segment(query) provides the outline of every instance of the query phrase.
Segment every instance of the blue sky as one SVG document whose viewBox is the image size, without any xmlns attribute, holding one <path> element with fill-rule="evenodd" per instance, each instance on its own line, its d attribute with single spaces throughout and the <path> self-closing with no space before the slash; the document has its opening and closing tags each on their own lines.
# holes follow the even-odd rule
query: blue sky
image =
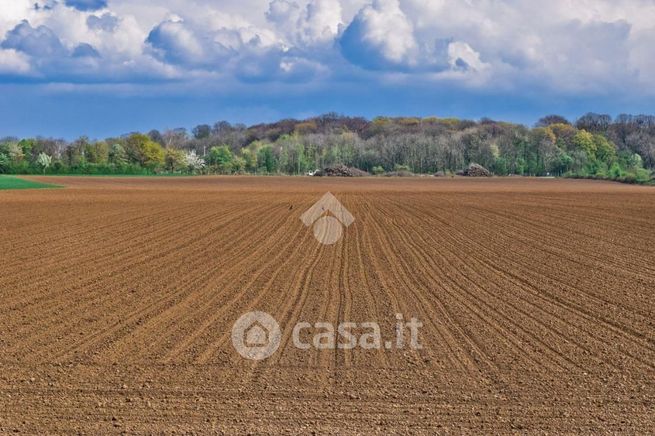
<svg viewBox="0 0 655 436">
<path fill-rule="evenodd" d="M 406 115 L 478 118 L 485 116 L 530 124 L 543 115 L 556 112 L 573 119 L 585 112 L 628 113 L 654 112 L 655 72 L 655 2 L 647 0 L 589 1 L 554 0 L 546 6 L 541 2 L 510 0 L 238 0 L 159 0 L 0 0 L 0 135 L 43 135 L 71 138 L 84 134 L 97 138 L 140 130 L 186 127 L 224 119 L 234 122 L 255 123 L 289 117 L 301 118 L 333 111 L 349 115 Z"/>
</svg>

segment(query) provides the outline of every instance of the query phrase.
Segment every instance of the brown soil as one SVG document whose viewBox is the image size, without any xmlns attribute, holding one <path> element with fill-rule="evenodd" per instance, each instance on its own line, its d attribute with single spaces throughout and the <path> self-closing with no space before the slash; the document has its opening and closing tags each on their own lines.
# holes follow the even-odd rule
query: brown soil
<svg viewBox="0 0 655 436">
<path fill-rule="evenodd" d="M 521 179 L 356 179 L 212 177 L 200 178 L 37 178 L 67 189 L 0 192 L 0 433 L 248 433 L 486 433 L 655 433 L 655 189 L 600 182 Z M 384 333 L 393 329 L 396 312 L 422 320 L 421 350 L 298 350 L 289 338 L 296 321 L 378 321 Z M 280 349 L 266 361 L 244 360 L 232 347 L 230 333 L 236 318 L 253 309 L 271 313 L 284 330 Z M 327 191 L 334 193 L 356 219 L 336 245 L 320 245 L 298 217 Z"/>
</svg>

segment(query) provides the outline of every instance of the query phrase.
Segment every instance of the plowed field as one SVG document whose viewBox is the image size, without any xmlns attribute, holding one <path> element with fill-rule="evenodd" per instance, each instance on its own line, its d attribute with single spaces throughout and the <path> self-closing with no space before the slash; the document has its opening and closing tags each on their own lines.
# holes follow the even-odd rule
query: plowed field
<svg viewBox="0 0 655 436">
<path fill-rule="evenodd" d="M 59 178 L 35 177 L 39 181 L 62 185 L 64 190 L 0 191 L 0 433 L 211 433 L 414 433 L 655 432 L 655 189 L 591 181 L 516 179 L 380 179 L 334 180 L 307 178 Z M 290 334 L 296 322 L 378 322 L 384 334 L 394 329 L 396 313 L 421 320 L 420 349 L 298 349 Z M 267 312 L 279 322 L 283 334 L 278 351 L 264 361 L 246 360 L 234 350 L 230 336 L 233 324 L 242 314 L 255 310 Z M 329 190 L 356 218 L 335 245 L 321 245 L 299 217 Z"/>
</svg>

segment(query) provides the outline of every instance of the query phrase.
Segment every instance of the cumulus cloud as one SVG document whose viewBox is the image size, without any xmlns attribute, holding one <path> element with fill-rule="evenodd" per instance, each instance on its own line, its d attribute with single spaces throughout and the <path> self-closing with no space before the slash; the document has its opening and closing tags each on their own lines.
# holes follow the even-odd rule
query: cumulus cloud
<svg viewBox="0 0 655 436">
<path fill-rule="evenodd" d="M 453 42 L 448 45 L 448 61 L 452 69 L 455 69 L 481 71 L 487 67 L 480 59 L 480 54 L 471 48 L 467 43 L 461 42 Z"/>
<path fill-rule="evenodd" d="M 270 81 L 293 82 L 297 83 L 306 82 L 325 72 L 326 68 L 317 61 L 302 55 L 296 47 L 288 45 L 271 30 L 258 28 L 238 17 L 220 13 L 214 13 L 204 17 L 189 17 L 188 21 L 177 16 L 171 17 L 155 26 L 150 32 L 146 40 L 147 52 L 160 61 L 182 68 L 214 75 L 230 76 L 237 80 L 247 83 L 257 83 Z M 302 20 L 316 20 L 325 26 L 325 32 L 330 32 L 328 22 L 321 10 L 321 5 L 312 5 Z M 321 32 L 302 34 L 311 38 L 311 43 L 315 43 L 323 37 Z M 296 7 L 289 3 L 290 8 Z"/>
<path fill-rule="evenodd" d="M 640 83 L 647 87 L 652 88 L 655 84 L 655 56 L 653 56 L 653 41 L 655 41 L 655 27 L 635 32 L 631 32 L 629 46 L 629 51 L 627 55 L 627 65 L 634 74 L 635 82 Z"/>
<path fill-rule="evenodd" d="M 248 83 L 260 83 L 275 80 L 283 82 L 296 83 L 306 82 L 311 80 L 323 70 L 320 64 L 303 58 L 287 56 L 279 52 L 269 51 L 268 53 L 257 55 L 250 55 L 239 58 L 235 63 L 235 73 L 237 78 L 242 81 Z"/>
<path fill-rule="evenodd" d="M 90 29 L 97 30 L 101 30 L 107 32 L 113 32 L 118 27 L 119 23 L 119 19 L 115 16 L 110 13 L 105 13 L 100 16 L 92 15 L 89 16 L 86 21 L 87 25 Z"/>
<path fill-rule="evenodd" d="M 303 47 L 324 44 L 333 42 L 342 24 L 342 8 L 339 0 L 310 0 L 305 7 L 301 7 L 297 2 L 285 0 L 273 0 L 270 4 L 266 16 L 268 20 L 286 39 L 288 43 Z"/>
<path fill-rule="evenodd" d="M 314 42 L 323 43 L 332 41 L 335 36 L 338 32 L 342 17 L 341 5 L 339 0 L 314 0 L 307 4 L 306 11 L 301 21 L 302 27 L 302 31 L 301 38 L 310 43 Z"/>
<path fill-rule="evenodd" d="M 156 26 L 150 33 L 146 41 L 152 48 L 155 56 L 164 61 L 176 64 L 189 64 L 193 65 L 207 62 L 207 53 L 201 42 L 191 29 L 182 20 L 167 20 Z"/>
<path fill-rule="evenodd" d="M 536 46 L 537 50 L 534 63 L 528 66 L 537 74 L 541 74 L 554 84 L 568 90 L 582 90 L 597 87 L 602 88 L 613 87 L 621 83 L 621 78 L 627 79 L 634 73 L 630 71 L 629 58 L 629 40 L 631 27 L 626 21 L 606 22 L 593 21 L 585 23 L 578 20 L 573 20 L 554 27 L 554 33 L 542 39 Z M 571 44 L 566 35 L 575 35 L 575 44 Z"/>
<path fill-rule="evenodd" d="M 382 69 L 398 67 L 410 67 L 417 64 L 419 52 L 417 43 L 415 39 L 413 25 L 400 8 L 400 0 L 374 0 L 372 4 L 363 8 L 346 29 L 340 41 L 342 52 L 347 59 L 366 68 L 377 69 Z"/>
<path fill-rule="evenodd" d="M 43 25 L 33 28 L 27 20 L 24 20 L 13 29 L 7 33 L 5 39 L 0 45 L 4 49 L 13 49 L 35 57 L 50 58 L 56 56 L 62 56 L 66 53 L 66 49 L 62 44 L 57 35 L 49 28 Z"/>
<path fill-rule="evenodd" d="M 297 22 L 301 13 L 301 9 L 297 2 L 285 0 L 274 0 L 270 2 L 266 15 L 269 21 L 276 24 L 283 25 Z"/>
<path fill-rule="evenodd" d="M 3 69 L 26 74 L 40 73 L 47 80 L 74 75 L 77 79 L 100 80 L 105 76 L 130 82 L 132 77 L 172 78 L 201 77 L 213 80 L 230 78 L 247 82 L 284 81 L 291 84 L 321 79 L 328 85 L 344 78 L 386 81 L 404 76 L 409 84 L 414 76 L 439 86 L 440 81 L 510 89 L 534 86 L 570 93 L 627 88 L 630 83 L 654 84 L 655 70 L 651 47 L 654 37 L 655 3 L 645 0 L 551 0 L 548 13 L 537 13 L 533 2 L 470 0 L 465 2 L 410 0 L 231 0 L 220 1 L 196 0 L 192 3 L 175 0 L 42 0 L 13 0 L 3 5 L 0 20 L 0 61 Z"/>
<path fill-rule="evenodd" d="M 31 69 L 28 57 L 24 54 L 12 49 L 0 49 L 0 74 L 30 74 Z"/>
<path fill-rule="evenodd" d="M 434 31 L 425 36 L 416 31 L 415 20 L 411 20 L 401 8 L 400 0 L 374 0 L 372 4 L 362 8 L 345 30 L 339 42 L 342 54 L 352 63 L 371 70 L 411 72 L 440 72 L 448 69 L 473 72 L 485 69 L 487 65 L 480 59 L 480 54 L 464 41 L 455 41 L 450 37 L 435 38 Z"/>
<path fill-rule="evenodd" d="M 101 56 L 98 52 L 94 47 L 87 43 L 80 43 L 73 51 L 72 56 L 75 58 L 98 58 Z"/>
</svg>

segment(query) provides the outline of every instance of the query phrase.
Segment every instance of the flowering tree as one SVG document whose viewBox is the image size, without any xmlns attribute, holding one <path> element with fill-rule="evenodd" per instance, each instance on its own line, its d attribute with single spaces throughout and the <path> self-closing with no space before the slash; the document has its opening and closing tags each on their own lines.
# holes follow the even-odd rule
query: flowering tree
<svg viewBox="0 0 655 436">
<path fill-rule="evenodd" d="M 205 167 L 206 164 L 204 159 L 196 155 L 196 151 L 192 151 L 186 154 L 186 162 L 189 169 L 192 173 L 196 173 L 202 171 Z"/>
<path fill-rule="evenodd" d="M 37 161 L 38 165 L 42 167 L 44 175 L 45 175 L 46 170 L 51 166 L 52 161 L 52 157 L 43 152 L 41 153 L 40 153 L 37 159 Z"/>
</svg>

